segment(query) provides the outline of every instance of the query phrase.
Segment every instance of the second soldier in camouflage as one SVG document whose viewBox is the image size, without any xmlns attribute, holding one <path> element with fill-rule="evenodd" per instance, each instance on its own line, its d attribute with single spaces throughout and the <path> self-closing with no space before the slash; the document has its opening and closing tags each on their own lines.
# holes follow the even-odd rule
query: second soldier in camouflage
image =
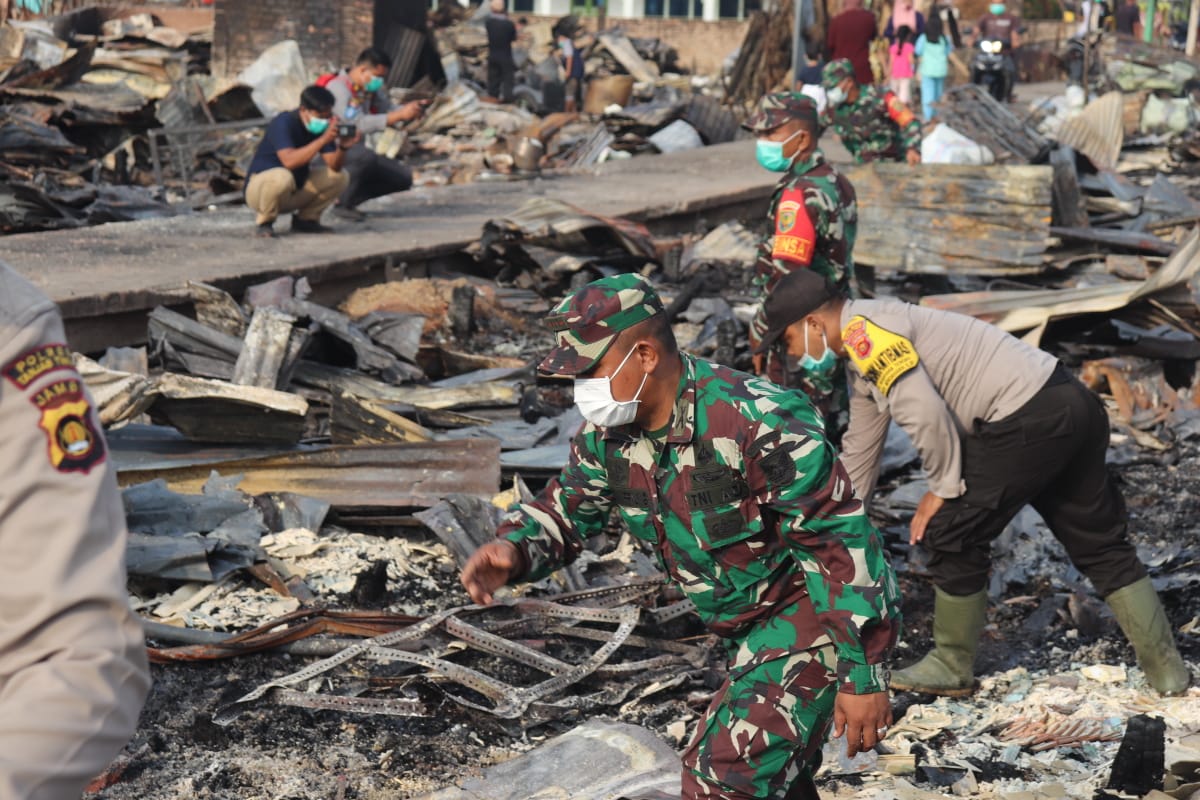
<svg viewBox="0 0 1200 800">
<path fill-rule="evenodd" d="M 890 91 L 871 85 L 859 85 L 855 79 L 853 66 L 848 59 L 839 59 L 826 64 L 822 77 L 828 100 L 820 119 L 822 130 L 831 126 L 855 160 L 861 163 L 880 160 L 903 161 L 915 166 L 920 162 L 921 124 L 916 115 Z"/>
<path fill-rule="evenodd" d="M 766 299 L 782 277 L 798 269 L 810 269 L 857 297 L 852 253 L 857 229 L 856 193 L 847 179 L 825 160 L 818 146 L 818 108 L 811 98 L 801 93 L 781 92 L 766 96 L 745 127 L 757 136 L 757 159 L 764 168 L 783 173 L 773 194 L 768 211 L 770 232 L 759 246 L 755 266 L 754 282 Z M 790 364 L 782 350 L 769 350 L 756 359 L 756 370 L 774 382 L 802 389 L 819 408 L 832 440 L 836 442 L 848 419 L 848 394 L 844 370 L 835 369 L 813 370 Z M 750 326 L 750 349 L 755 350 L 767 329 L 761 304 Z"/>
<path fill-rule="evenodd" d="M 704 625 L 727 641 L 729 672 L 683 755 L 683 799 L 816 798 L 813 776 L 831 722 L 846 735 L 851 754 L 874 745 L 891 721 L 885 664 L 899 632 L 899 590 L 878 533 L 872 528 L 811 403 L 802 394 L 679 352 L 658 296 L 637 276 L 623 275 L 596 281 L 564 300 L 549 320 L 559 343 L 540 367 L 545 371 L 576 378 L 576 401 L 588 422 L 572 442 L 568 466 L 533 502 L 516 507 L 499 530 L 497 540 L 481 547 L 464 567 L 462 581 L 475 602 L 492 602 L 492 593 L 504 583 L 537 579 L 574 560 L 615 508 L 634 535 L 654 546 L 662 568 L 693 602 Z"/>
</svg>

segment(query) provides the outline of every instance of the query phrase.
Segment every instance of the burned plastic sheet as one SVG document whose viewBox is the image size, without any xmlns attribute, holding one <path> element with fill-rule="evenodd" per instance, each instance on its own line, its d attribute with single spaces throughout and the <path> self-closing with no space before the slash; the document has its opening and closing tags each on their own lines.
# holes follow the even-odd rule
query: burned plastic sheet
<svg viewBox="0 0 1200 800">
<path fill-rule="evenodd" d="M 261 513 L 249 497 L 231 488 L 232 481 L 213 478 L 207 481 L 198 495 L 185 495 L 170 491 L 163 480 L 128 487 L 121 495 L 131 533 L 126 558 L 127 569 L 133 575 L 166 579 L 209 582 L 216 581 L 237 570 L 247 568 L 265 557 L 258 542 L 267 530 Z"/>
</svg>

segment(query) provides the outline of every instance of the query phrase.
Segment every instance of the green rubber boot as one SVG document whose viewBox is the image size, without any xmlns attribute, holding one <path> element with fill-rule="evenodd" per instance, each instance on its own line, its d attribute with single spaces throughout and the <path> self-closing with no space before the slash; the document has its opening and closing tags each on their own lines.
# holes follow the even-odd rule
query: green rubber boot
<svg viewBox="0 0 1200 800">
<path fill-rule="evenodd" d="M 974 690 L 974 659 L 980 635 L 985 622 L 987 599 L 986 589 L 967 596 L 950 595 L 935 587 L 935 606 L 933 627 L 934 649 L 918 662 L 892 674 L 889 687 L 898 691 L 914 691 L 930 694 L 956 697 L 970 695 Z"/>
<path fill-rule="evenodd" d="M 1162 695 L 1177 695 L 1187 689 L 1191 678 L 1189 670 L 1178 652 L 1170 624 L 1149 577 L 1145 577 L 1110 594 L 1105 600 L 1112 609 L 1121 628 L 1132 645 L 1149 684 Z"/>
</svg>

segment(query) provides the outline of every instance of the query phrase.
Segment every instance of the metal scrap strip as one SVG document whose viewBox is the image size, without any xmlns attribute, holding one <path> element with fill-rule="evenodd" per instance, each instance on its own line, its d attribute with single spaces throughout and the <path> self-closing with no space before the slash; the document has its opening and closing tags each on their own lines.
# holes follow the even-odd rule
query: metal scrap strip
<svg viewBox="0 0 1200 800">
<path fill-rule="evenodd" d="M 312 693 L 283 688 L 274 688 L 268 696 L 269 701 L 277 704 L 314 709 L 413 717 L 429 717 L 429 710 L 422 701 L 408 699 L 364 698 Z"/>
<path fill-rule="evenodd" d="M 618 628 L 599 649 L 581 664 L 573 666 L 504 640 L 455 618 L 456 613 L 479 610 L 473 606 L 447 609 L 407 628 L 370 639 L 289 675 L 265 683 L 217 712 L 213 721 L 223 725 L 232 721 L 246 705 L 273 690 L 282 690 L 275 695 L 278 702 L 302 701 L 311 707 L 316 694 L 290 691 L 290 687 L 312 679 L 358 656 L 366 655 L 379 660 L 413 663 L 477 691 L 497 704 L 490 709 L 466 699 L 447 693 L 455 702 L 508 718 L 519 716 L 531 704 L 582 679 L 595 671 L 626 641 L 639 620 L 640 608 L 628 605 L 614 609 L 573 607 L 542 600 L 522 599 L 506 603 L 521 613 L 551 618 L 616 623 Z M 539 663 L 529 665 L 548 671 L 552 677 L 532 687 L 515 688 L 476 670 L 438 658 L 391 648 L 390 646 L 424 637 L 439 626 L 472 646 L 526 663 L 526 659 Z M 332 707 L 369 713 L 399 713 L 395 710 L 375 712 L 371 709 L 383 701 L 338 696 Z"/>
<path fill-rule="evenodd" d="M 227 725 L 237 717 L 246 705 L 260 698 L 272 689 L 287 688 L 315 677 L 360 655 L 374 647 L 385 647 L 389 645 L 422 637 L 438 626 L 448 617 L 460 611 L 462 606 L 441 611 L 407 628 L 382 635 L 355 645 L 335 655 L 314 663 L 294 673 L 265 683 L 238 699 L 220 709 L 214 714 L 213 721 L 220 725 Z"/>
</svg>

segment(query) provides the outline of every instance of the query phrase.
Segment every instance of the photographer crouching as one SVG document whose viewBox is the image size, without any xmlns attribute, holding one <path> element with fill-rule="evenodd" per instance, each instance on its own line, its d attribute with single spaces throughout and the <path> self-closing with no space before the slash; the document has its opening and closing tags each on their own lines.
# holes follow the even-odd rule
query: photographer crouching
<svg viewBox="0 0 1200 800">
<path fill-rule="evenodd" d="M 275 236 L 273 225 L 280 214 L 294 212 L 291 229 L 295 233 L 323 233 L 331 230 L 320 223 L 321 215 L 347 187 L 350 179 L 343 169 L 348 151 L 361 142 L 361 136 L 357 134 L 339 137 L 340 122 L 333 114 L 334 97 L 327 89 L 314 85 L 303 90 L 298 109 L 279 114 L 268 125 L 249 167 L 244 191 L 247 205 L 256 212 L 256 236 L 267 239 Z"/>
<path fill-rule="evenodd" d="M 358 138 L 358 142 L 345 153 L 345 167 L 351 178 L 333 210 L 336 217 L 353 221 L 363 221 L 366 215 L 357 206 L 369 199 L 408 190 L 413 184 L 412 170 L 404 164 L 375 152 L 364 143 L 363 137 L 395 125 L 421 118 L 430 100 L 418 100 L 394 107 L 388 96 L 385 79 L 392 66 L 391 57 L 377 48 L 369 48 L 360 53 L 355 66 L 328 77 L 324 84 L 334 97 L 333 114 L 341 120 L 344 135 Z"/>
</svg>

